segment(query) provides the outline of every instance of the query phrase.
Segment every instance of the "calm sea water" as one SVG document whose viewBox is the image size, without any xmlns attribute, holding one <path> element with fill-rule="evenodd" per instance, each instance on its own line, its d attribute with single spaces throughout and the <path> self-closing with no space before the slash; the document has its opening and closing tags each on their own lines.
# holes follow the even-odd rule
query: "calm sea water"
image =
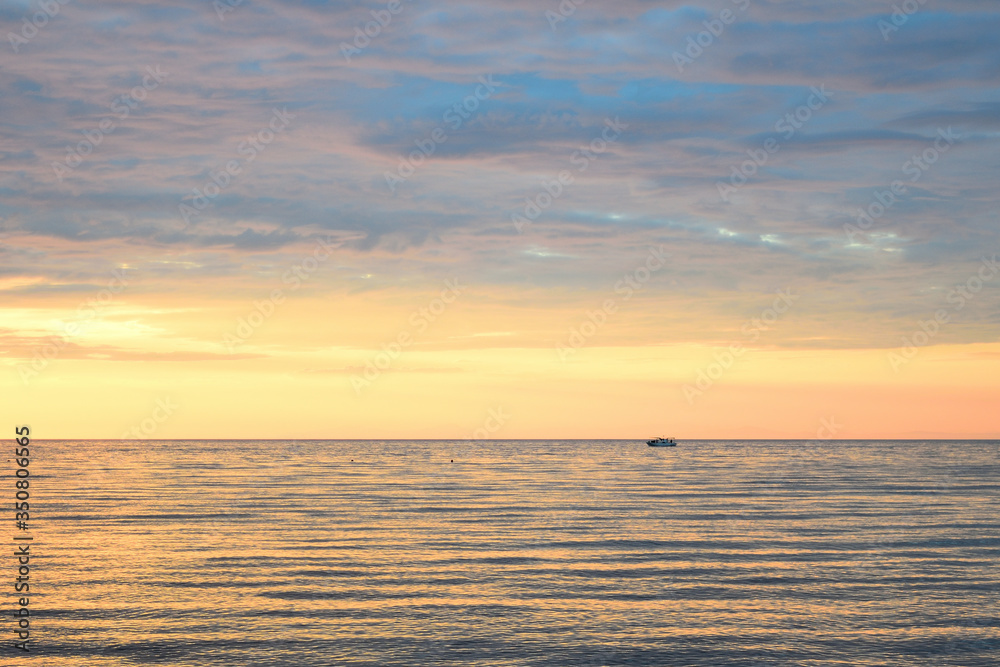
<svg viewBox="0 0 1000 667">
<path fill-rule="evenodd" d="M 1000 442 L 683 442 L 675 449 L 654 449 L 634 441 L 502 441 L 471 443 L 436 441 L 186 441 L 180 442 L 52 441 L 33 443 L 33 653 L 16 663 L 49 667 L 154 665 L 400 665 L 1000 665 Z M 11 644 L 12 624 L 6 621 L 4 644 Z"/>
</svg>

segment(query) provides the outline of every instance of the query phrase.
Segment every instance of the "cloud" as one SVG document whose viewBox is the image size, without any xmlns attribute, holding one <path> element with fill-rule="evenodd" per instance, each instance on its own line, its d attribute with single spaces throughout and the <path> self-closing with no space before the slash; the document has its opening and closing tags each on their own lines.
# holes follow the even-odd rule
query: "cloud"
<svg viewBox="0 0 1000 667">
<path fill-rule="evenodd" d="M 459 273 L 491 286 L 598 290 L 649 244 L 664 244 L 678 259 L 671 279 L 649 289 L 693 295 L 722 289 L 738 296 L 790 277 L 804 291 L 825 292 L 837 284 L 868 285 L 896 303 L 910 299 L 916 269 L 945 265 L 961 268 L 983 248 L 998 247 L 992 173 L 997 140 L 1000 13 L 971 0 L 923 7 L 886 41 L 877 26 L 892 9 L 857 0 L 751 4 L 680 73 L 673 59 L 720 9 L 673 2 L 586 3 L 553 29 L 544 14 L 558 2 L 409 2 L 349 61 L 341 51 L 371 19 L 371 8 L 352 2 L 245 2 L 220 18 L 209 2 L 142 2 L 70 3 L 0 69 L 0 228 L 4 275 L 47 279 L 55 291 L 68 291 L 128 259 L 162 281 L 214 280 L 221 290 L 235 289 L 245 257 L 263 255 L 280 265 L 296 262 L 321 233 L 338 234 L 337 269 L 314 285 L 336 289 L 345 276 L 372 275 L 367 291 L 417 277 Z M 938 127 L 952 127 L 963 136 L 960 145 L 924 173 L 864 243 L 850 243 L 842 228 L 932 142 Z M 820 84 L 835 94 L 724 202 L 718 189 Z M 510 220 L 563 171 L 574 178 L 522 234 Z M 393 192 L 385 180 L 438 127 L 448 134 Z M 444 114 L 471 96 L 487 74 L 499 84 L 456 128 Z M 618 117 L 629 128 L 580 167 L 579 156 L 600 137 L 606 119 Z M 240 168 L 195 215 L 181 214 L 235 160 Z M 295 115 L 285 131 L 267 135 L 275 108 Z M 158 87 L 139 92 L 151 66 L 168 73 Z M 1 17 L 14 30 L 22 14 L 11 4 Z M 886 318 L 902 317 L 886 304 L 880 312 Z M 41 293 L 46 287 L 32 284 L 17 289 Z"/>
</svg>

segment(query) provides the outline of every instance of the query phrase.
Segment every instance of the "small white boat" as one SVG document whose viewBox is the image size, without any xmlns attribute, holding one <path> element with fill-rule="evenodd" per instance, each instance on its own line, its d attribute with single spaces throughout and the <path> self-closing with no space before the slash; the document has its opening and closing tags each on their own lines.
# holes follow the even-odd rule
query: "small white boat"
<svg viewBox="0 0 1000 667">
<path fill-rule="evenodd" d="M 676 441 L 672 438 L 666 438 L 660 437 L 647 441 L 647 445 L 651 447 L 672 447 L 676 446 Z"/>
</svg>

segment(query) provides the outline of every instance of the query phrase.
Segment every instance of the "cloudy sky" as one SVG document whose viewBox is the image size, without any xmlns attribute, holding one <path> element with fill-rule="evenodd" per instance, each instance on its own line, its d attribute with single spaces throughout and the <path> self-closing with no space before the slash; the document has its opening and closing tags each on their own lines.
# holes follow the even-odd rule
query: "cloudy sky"
<svg viewBox="0 0 1000 667">
<path fill-rule="evenodd" d="M 396 1 L 390 2 L 0 0 L 0 381 L 9 422 L 30 423 L 41 437 L 646 437 L 997 437 L 1000 364 L 996 194 L 1000 121 L 1000 10 L 994 2 L 915 0 L 897 4 L 854 0 L 659 2 Z"/>
</svg>

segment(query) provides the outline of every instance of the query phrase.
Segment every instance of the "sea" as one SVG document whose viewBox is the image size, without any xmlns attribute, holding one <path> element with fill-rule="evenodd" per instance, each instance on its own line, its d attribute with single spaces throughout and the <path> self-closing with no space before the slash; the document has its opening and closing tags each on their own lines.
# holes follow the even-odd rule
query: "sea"
<svg viewBox="0 0 1000 667">
<path fill-rule="evenodd" d="M 676 448 L 650 448 L 642 441 L 288 441 L 272 440 L 126 441 L 33 441 L 32 446 L 30 524 L 30 549 L 30 653 L 16 649 L 14 558 L 3 558 L 4 664 L 47 667 L 363 665 L 684 666 L 994 666 L 1000 663 L 1000 441 L 680 441 Z"/>
</svg>

